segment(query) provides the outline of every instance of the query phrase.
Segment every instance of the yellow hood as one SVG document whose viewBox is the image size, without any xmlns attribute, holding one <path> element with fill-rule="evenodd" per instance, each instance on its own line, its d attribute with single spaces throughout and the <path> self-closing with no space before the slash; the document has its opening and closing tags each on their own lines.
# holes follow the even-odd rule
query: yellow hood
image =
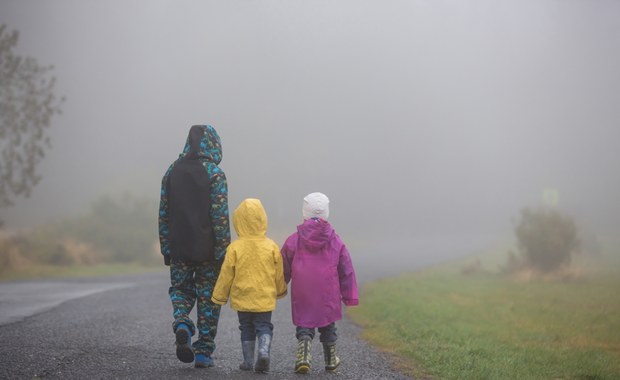
<svg viewBox="0 0 620 380">
<path fill-rule="evenodd" d="M 258 199 L 249 198 L 242 201 L 233 214 L 233 224 L 237 235 L 241 238 L 248 238 L 265 236 L 268 225 L 268 221 L 266 212 L 260 200 Z"/>
</svg>

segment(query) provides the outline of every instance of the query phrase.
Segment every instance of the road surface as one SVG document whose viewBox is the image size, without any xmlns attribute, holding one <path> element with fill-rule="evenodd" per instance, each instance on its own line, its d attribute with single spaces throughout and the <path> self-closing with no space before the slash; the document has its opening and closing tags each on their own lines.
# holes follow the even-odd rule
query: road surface
<svg viewBox="0 0 620 380">
<path fill-rule="evenodd" d="M 0 379 L 192 379 L 253 379 L 261 375 L 237 370 L 242 357 L 236 313 L 226 306 L 222 309 L 216 341 L 215 368 L 197 369 L 176 359 L 171 323 L 171 307 L 168 297 L 169 277 L 166 270 L 153 273 L 103 278 L 0 283 Z M 296 342 L 290 316 L 290 299 L 279 300 L 273 320 L 275 326 L 269 379 L 316 378 L 351 379 L 409 379 L 390 366 L 387 357 L 359 339 L 360 329 L 346 319 L 337 324 L 339 337 L 338 354 L 342 363 L 337 373 L 325 374 L 320 343 L 316 337 L 313 349 L 314 365 L 311 374 L 298 376 L 292 372 Z M 493 241 L 487 236 L 463 236 L 418 238 L 401 241 L 388 240 L 377 245 L 350 246 L 360 284 L 407 271 L 413 271 L 480 251 Z"/>
<path fill-rule="evenodd" d="M 241 358 L 240 336 L 235 312 L 227 305 L 222 310 L 216 341 L 215 368 L 198 369 L 177 360 L 171 326 L 171 307 L 167 293 L 169 283 L 167 271 L 130 276 L 111 277 L 103 279 L 0 283 L 0 379 L 81 379 L 254 379 L 261 374 L 243 372 L 238 369 Z M 337 324 L 339 337 L 338 350 L 342 363 L 337 373 L 329 374 L 324 371 L 321 346 L 316 337 L 313 349 L 314 365 L 309 375 L 297 375 L 292 372 L 296 342 L 294 335 L 295 329 L 290 320 L 290 300 L 286 298 L 280 301 L 272 319 L 275 326 L 269 379 L 316 378 L 351 379 L 409 379 L 392 368 L 385 356 L 359 339 L 359 328 L 346 319 Z"/>
</svg>

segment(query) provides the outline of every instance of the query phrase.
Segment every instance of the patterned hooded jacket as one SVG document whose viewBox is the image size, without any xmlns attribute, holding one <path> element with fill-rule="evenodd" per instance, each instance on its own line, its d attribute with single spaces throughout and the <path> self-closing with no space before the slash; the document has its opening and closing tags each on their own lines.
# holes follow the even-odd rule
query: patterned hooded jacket
<svg viewBox="0 0 620 380">
<path fill-rule="evenodd" d="M 193 125 L 190 130 L 184 149 L 176 161 L 171 164 L 162 179 L 159 212 L 159 234 L 161 251 L 166 265 L 173 261 L 194 263 L 207 262 L 222 262 L 226 248 L 230 242 L 230 236 L 227 183 L 225 174 L 218 165 L 222 158 L 221 141 L 215 129 L 208 125 Z"/>
<path fill-rule="evenodd" d="M 282 259 L 278 245 L 266 236 L 268 223 L 266 213 L 259 199 L 245 199 L 233 213 L 233 224 L 239 238 L 230 244 L 227 250 L 223 265 L 212 295 L 212 301 L 217 304 L 225 305 L 230 297 L 232 308 L 237 311 L 252 312 L 264 312 L 276 310 L 276 299 L 284 297 L 287 293 L 287 288 L 284 279 Z"/>
<path fill-rule="evenodd" d="M 342 318 L 341 302 L 350 307 L 359 303 L 358 291 L 354 269 L 348 250 L 328 221 L 322 219 L 312 218 L 297 227 L 297 231 L 288 238 L 282 248 L 285 279 L 287 283 L 291 280 L 291 299 L 293 323 L 299 327 L 314 328 L 323 327 Z"/>
</svg>

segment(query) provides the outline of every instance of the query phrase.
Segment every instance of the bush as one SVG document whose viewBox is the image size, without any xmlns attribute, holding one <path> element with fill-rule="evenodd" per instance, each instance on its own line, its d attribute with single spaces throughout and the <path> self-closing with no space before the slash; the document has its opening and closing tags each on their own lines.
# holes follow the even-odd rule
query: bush
<svg viewBox="0 0 620 380">
<path fill-rule="evenodd" d="M 90 211 L 77 218 L 38 226 L 27 232 L 0 234 L 0 273 L 34 264 L 65 266 L 70 265 L 90 265 L 102 263 L 128 263 L 157 264 L 162 262 L 161 255 L 158 250 L 157 215 L 157 201 L 127 195 L 119 197 L 105 196 L 93 202 Z"/>
<path fill-rule="evenodd" d="M 573 253 L 578 249 L 580 244 L 577 234 L 577 229 L 573 220 L 556 210 L 550 209 L 543 209 L 533 210 L 526 208 L 521 211 L 521 219 L 515 230 L 517 241 L 517 248 L 525 266 L 543 272 L 551 272 L 569 265 Z M 516 260 L 513 255 L 512 261 Z"/>
<path fill-rule="evenodd" d="M 157 205 L 155 201 L 136 197 L 129 195 L 114 197 L 105 196 L 97 200 L 92 204 L 90 212 L 79 219 L 67 222 L 64 228 L 67 236 L 93 247 L 98 253 L 99 259 L 105 262 L 131 262 L 154 263 L 157 259 L 161 259 L 161 254 L 153 254 L 153 243 L 158 240 L 157 225 Z"/>
<path fill-rule="evenodd" d="M 21 235 L 12 233 L 12 234 L 7 233 L 4 231 L 0 230 L 0 275 L 7 273 L 18 268 L 23 268 L 31 265 L 32 261 L 28 256 L 23 253 L 23 248 L 25 241 Z"/>
</svg>

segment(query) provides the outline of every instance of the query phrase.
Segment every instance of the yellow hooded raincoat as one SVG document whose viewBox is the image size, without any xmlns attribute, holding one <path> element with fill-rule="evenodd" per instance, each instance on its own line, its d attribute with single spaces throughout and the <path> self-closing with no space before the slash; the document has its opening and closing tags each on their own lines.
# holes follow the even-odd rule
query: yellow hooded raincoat
<svg viewBox="0 0 620 380">
<path fill-rule="evenodd" d="M 287 293 L 287 287 L 284 279 L 282 258 L 278 245 L 266 235 L 268 223 L 266 213 L 259 199 L 245 199 L 233 213 L 233 225 L 239 238 L 228 246 L 222 268 L 213 292 L 212 301 L 217 304 L 225 305 L 230 297 L 232 310 L 248 312 L 264 312 L 276 310 L 276 299 L 284 297 Z"/>
</svg>

